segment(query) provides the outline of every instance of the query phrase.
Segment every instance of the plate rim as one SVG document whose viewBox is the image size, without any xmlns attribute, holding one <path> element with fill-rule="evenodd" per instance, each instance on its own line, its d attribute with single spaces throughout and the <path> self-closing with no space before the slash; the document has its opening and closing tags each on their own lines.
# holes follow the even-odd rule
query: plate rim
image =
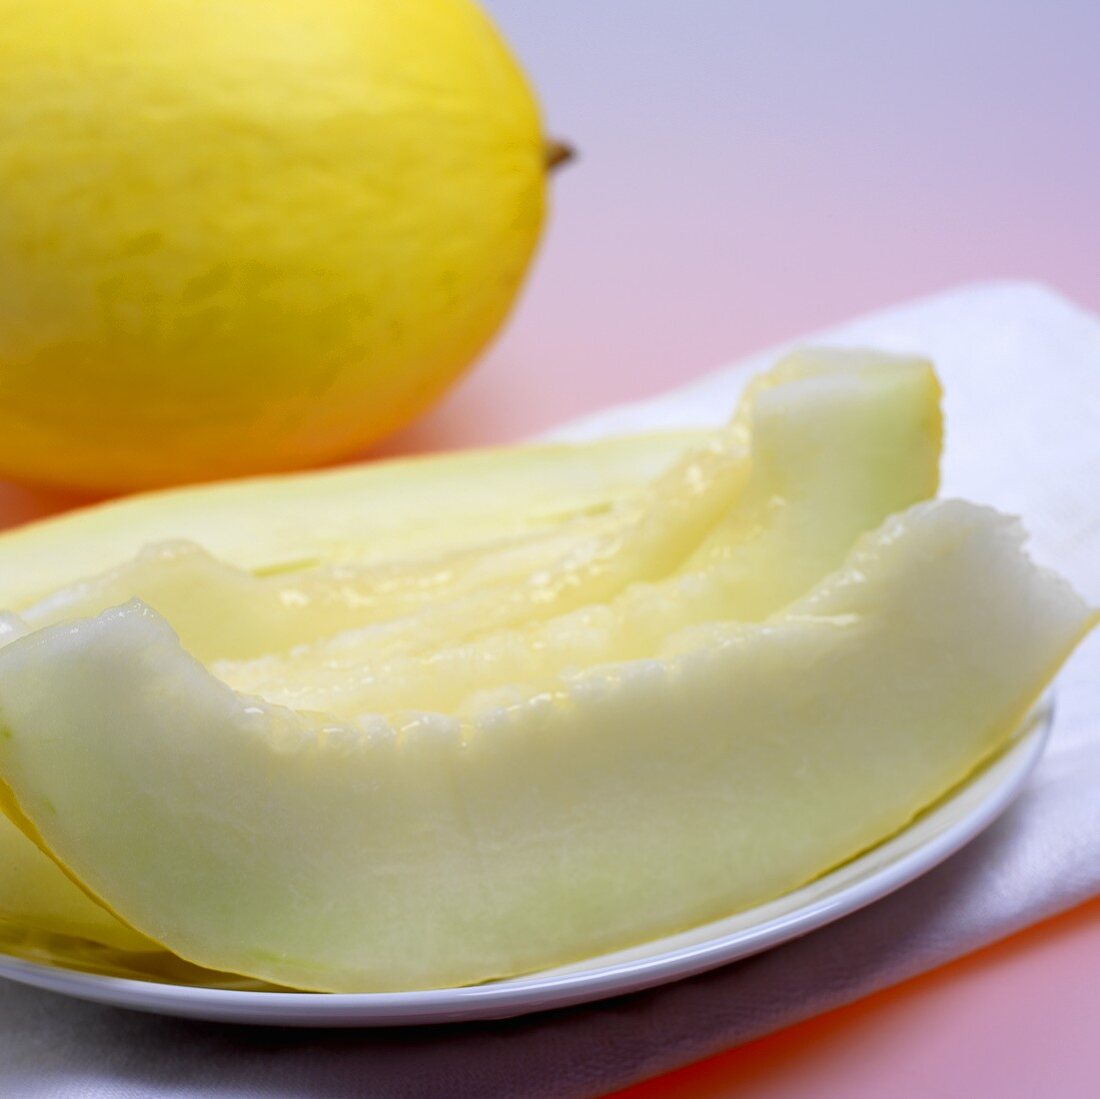
<svg viewBox="0 0 1100 1099">
<path fill-rule="evenodd" d="M 156 1014 L 228 1023 L 301 1027 L 387 1027 L 501 1019 L 566 1007 L 635 992 L 702 973 L 793 940 L 881 899 L 942 863 L 992 824 L 1019 795 L 1050 741 L 1054 712 L 1054 695 L 1048 691 L 1025 716 L 1012 740 L 898 832 L 813 881 L 767 903 L 628 950 L 601 955 L 567 967 L 460 988 L 371 993 L 327 993 L 218 989 L 101 975 L 0 954 L 0 977 L 74 998 Z M 950 811 L 975 785 L 999 778 L 975 806 L 918 845 L 835 893 L 789 908 L 799 893 L 849 874 L 897 846 L 918 826 L 950 815 Z M 786 911 L 736 930 L 719 932 L 721 926 L 785 902 Z M 695 941 L 661 950 L 659 946 L 687 936 Z M 643 958 L 625 957 L 641 948 L 648 952 Z M 715 935 L 698 940 L 712 926 Z"/>
</svg>

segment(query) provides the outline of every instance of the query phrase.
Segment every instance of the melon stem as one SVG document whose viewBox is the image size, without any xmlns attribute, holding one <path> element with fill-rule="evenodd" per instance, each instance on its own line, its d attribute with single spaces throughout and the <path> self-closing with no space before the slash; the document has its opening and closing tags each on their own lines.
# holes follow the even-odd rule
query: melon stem
<svg viewBox="0 0 1100 1099">
<path fill-rule="evenodd" d="M 576 158 L 577 153 L 575 147 L 566 142 L 550 139 L 545 143 L 545 163 L 548 171 L 553 171 Z"/>
</svg>

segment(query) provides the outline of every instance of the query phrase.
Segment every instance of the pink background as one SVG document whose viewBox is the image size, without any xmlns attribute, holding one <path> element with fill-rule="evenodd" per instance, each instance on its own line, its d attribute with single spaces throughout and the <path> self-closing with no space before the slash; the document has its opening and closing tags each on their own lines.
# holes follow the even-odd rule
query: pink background
<svg viewBox="0 0 1100 1099">
<path fill-rule="evenodd" d="M 1093 0 L 831 0 L 637 0 L 621 4 L 601 0 L 488 0 L 540 89 L 550 131 L 577 143 L 581 158 L 554 181 L 554 212 L 541 256 L 514 322 L 477 371 L 432 415 L 390 446 L 402 450 L 511 439 L 605 404 L 658 392 L 742 354 L 889 303 L 973 280 L 1005 276 L 1037 278 L 1100 310 L 1100 4 Z M 977 956 L 853 1006 L 625 1093 L 622 1099 L 858 1099 L 1093 1098 L 1100 1094 L 1100 908 L 1100 901 Z"/>
</svg>

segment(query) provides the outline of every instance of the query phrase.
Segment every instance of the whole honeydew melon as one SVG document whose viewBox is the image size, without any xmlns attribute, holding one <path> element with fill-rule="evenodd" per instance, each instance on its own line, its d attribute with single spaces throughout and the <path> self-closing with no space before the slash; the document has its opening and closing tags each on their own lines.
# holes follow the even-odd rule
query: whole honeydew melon
<svg viewBox="0 0 1100 1099">
<path fill-rule="evenodd" d="M 548 150 L 531 86 L 484 9 L 467 0 L 0 0 L 0 471 L 7 477 L 98 490 L 123 490 L 296 468 L 353 454 L 405 424 L 436 400 L 500 328 L 528 268 L 544 220 Z"/>
</svg>

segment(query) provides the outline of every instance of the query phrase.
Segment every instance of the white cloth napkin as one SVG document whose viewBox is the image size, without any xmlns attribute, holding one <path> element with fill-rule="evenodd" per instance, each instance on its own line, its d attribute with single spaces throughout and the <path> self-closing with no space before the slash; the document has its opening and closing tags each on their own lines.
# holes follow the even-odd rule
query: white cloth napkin
<svg viewBox="0 0 1100 1099">
<path fill-rule="evenodd" d="M 939 868 L 894 895 L 803 939 L 709 974 L 619 1000 L 503 1023 L 402 1031 L 318 1032 L 263 1030 L 174 1021 L 74 1001 L 0 981 L 0 1094 L 35 1099 L 148 1099 L 152 1097 L 416 1097 L 420 1099 L 573 1099 L 600 1095 L 853 1000 L 945 962 L 1100 893 L 1100 635 L 1081 648 L 1059 680 L 1056 730 L 1046 755 L 1020 801 L 991 829 Z M 1092 601 L 1100 601 L 1100 322 L 1040 286 L 993 283 L 972 287 L 871 316 L 814 337 L 811 341 L 925 353 L 935 360 L 946 388 L 947 440 L 944 492 L 986 502 L 1024 516 L 1037 558 L 1062 570 Z M 577 439 L 653 426 L 720 422 L 728 414 L 746 377 L 773 361 L 779 348 L 659 399 L 597 415 L 556 434 Z"/>
</svg>

